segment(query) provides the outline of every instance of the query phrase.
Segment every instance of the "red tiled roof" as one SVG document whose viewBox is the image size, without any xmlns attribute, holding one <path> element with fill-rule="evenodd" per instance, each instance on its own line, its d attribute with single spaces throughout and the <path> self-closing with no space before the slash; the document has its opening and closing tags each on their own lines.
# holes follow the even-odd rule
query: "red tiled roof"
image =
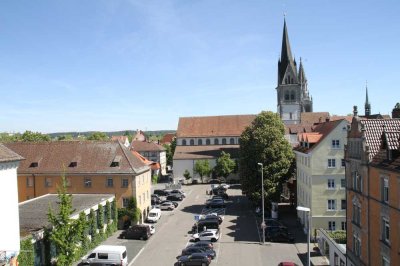
<svg viewBox="0 0 400 266">
<path fill-rule="evenodd" d="M 19 161 L 23 160 L 24 158 L 18 154 L 8 148 L 2 144 L 0 142 L 0 162 L 4 162 Z"/>
<path fill-rule="evenodd" d="M 118 141 L 118 140 L 122 142 L 123 143 L 125 143 L 128 138 L 127 136 L 112 136 L 111 139 L 113 141 Z"/>
<path fill-rule="evenodd" d="M 20 163 L 18 173 L 39 174 L 60 174 L 65 170 L 66 174 L 75 173 L 85 173 L 136 174 L 141 173 L 149 169 L 142 161 L 132 155 L 129 151 L 121 142 L 103 141 L 54 141 L 50 142 L 17 142 L 4 144 L 9 148 L 17 152 L 27 159 Z M 112 162 L 118 162 L 120 166 L 112 167 Z M 76 166 L 70 168 L 71 162 L 76 162 Z M 37 163 L 37 167 L 32 167 L 31 163 Z"/>
<path fill-rule="evenodd" d="M 300 120 L 302 124 L 311 124 L 326 122 L 330 117 L 329 112 L 302 112 L 300 115 Z"/>
<path fill-rule="evenodd" d="M 232 158 L 238 158 L 239 145 L 205 145 L 201 146 L 178 146 L 176 147 L 173 159 L 175 160 L 194 159 L 214 159 L 220 156 L 221 152 L 223 151 L 230 154 Z"/>
<path fill-rule="evenodd" d="M 225 116 L 216 116 L 194 117 L 181 117 L 179 121 L 177 133 L 177 137 L 201 137 L 226 136 L 240 136 L 246 127 L 251 125 L 252 121 L 255 119 L 256 115 L 227 115 Z"/>
<path fill-rule="evenodd" d="M 168 133 L 164 135 L 160 142 L 162 144 L 168 144 L 172 142 L 176 135 L 175 133 Z"/>
<path fill-rule="evenodd" d="M 132 141 L 131 145 L 131 149 L 139 152 L 148 151 L 165 151 L 165 148 L 153 142 L 141 141 Z"/>
<path fill-rule="evenodd" d="M 350 123 L 352 122 L 353 115 L 343 116 L 332 115 L 334 116 L 330 117 L 330 121 L 333 121 L 345 119 L 346 120 Z"/>
</svg>

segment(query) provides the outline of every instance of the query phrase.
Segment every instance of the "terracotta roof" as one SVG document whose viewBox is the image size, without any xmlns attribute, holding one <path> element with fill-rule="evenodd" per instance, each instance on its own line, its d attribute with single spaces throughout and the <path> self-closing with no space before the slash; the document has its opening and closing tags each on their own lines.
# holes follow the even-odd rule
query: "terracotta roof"
<svg viewBox="0 0 400 266">
<path fill-rule="evenodd" d="M 103 141 L 54 141 L 50 142 L 17 142 L 4 144 L 9 148 L 17 152 L 27 159 L 22 161 L 17 172 L 22 173 L 36 174 L 41 173 L 58 174 L 64 171 L 68 174 L 77 173 L 100 173 L 137 174 L 148 170 L 148 167 L 141 161 L 132 155 L 129 151 L 121 142 Z M 113 162 L 118 162 L 118 166 L 111 166 Z"/>
<path fill-rule="evenodd" d="M 0 142 L 0 162 L 4 162 L 19 161 L 23 160 L 24 158 L 18 154 L 8 148 L 2 144 Z"/>
<path fill-rule="evenodd" d="M 131 149 L 139 152 L 148 151 L 165 151 L 165 148 L 153 142 L 141 141 L 132 141 L 131 145 Z"/>
<path fill-rule="evenodd" d="M 300 115 L 300 120 L 302 124 L 312 124 L 326 122 L 326 120 L 330 118 L 329 112 L 302 112 Z"/>
<path fill-rule="evenodd" d="M 48 219 L 49 204 L 56 213 L 59 209 L 59 199 L 57 194 L 48 194 L 31 200 L 19 203 L 19 214 L 20 232 L 21 236 L 25 236 L 36 231 L 40 231 L 49 224 Z M 71 217 L 76 215 L 80 213 L 80 212 L 98 205 L 101 202 L 108 199 L 112 199 L 113 194 L 72 194 L 72 208 L 74 211 L 71 216 Z"/>
<path fill-rule="evenodd" d="M 201 137 L 226 136 L 240 136 L 246 127 L 251 125 L 252 121 L 255 119 L 256 115 L 227 115 L 225 116 L 216 116 L 194 117 L 181 117 L 179 121 L 177 133 L 177 137 Z"/>
<path fill-rule="evenodd" d="M 382 136 L 383 144 L 385 145 L 381 145 L 381 148 L 375 155 L 372 159 L 371 164 L 373 166 L 387 170 L 393 171 L 400 172 L 400 131 L 385 131 Z M 391 153 L 391 160 L 389 160 L 388 155 L 388 149 Z"/>
<path fill-rule="evenodd" d="M 160 142 L 162 144 L 167 144 L 171 143 L 176 136 L 176 134 L 174 133 L 168 133 L 164 135 Z"/>
<path fill-rule="evenodd" d="M 299 139 L 301 141 L 307 142 L 311 144 L 315 144 L 308 148 L 300 146 L 296 148 L 296 150 L 304 153 L 308 153 L 311 151 L 329 135 L 344 119 L 340 120 L 332 121 L 322 123 L 315 125 L 312 133 L 304 133 L 300 134 Z"/>
<path fill-rule="evenodd" d="M 344 116 L 340 116 L 334 115 L 330 117 L 330 121 L 333 121 L 345 119 L 346 120 L 350 123 L 352 122 L 353 115 Z"/>
<path fill-rule="evenodd" d="M 137 152 L 132 150 L 131 149 L 131 153 L 138 158 L 144 163 L 149 166 L 152 170 L 156 170 L 161 168 L 161 165 L 157 162 L 156 162 L 149 160 Z"/>
<path fill-rule="evenodd" d="M 175 160 L 194 159 L 214 159 L 219 157 L 222 151 L 226 152 L 231 154 L 231 158 L 238 158 L 239 149 L 239 145 L 205 145 L 203 146 L 178 146 L 176 147 L 173 159 Z"/>
<path fill-rule="evenodd" d="M 400 131 L 386 131 L 383 133 L 386 146 L 389 150 L 398 150 L 400 145 Z"/>
<path fill-rule="evenodd" d="M 313 124 L 301 123 L 299 124 L 295 124 L 285 125 L 285 134 L 297 134 L 307 132 L 312 132 Z"/>
<path fill-rule="evenodd" d="M 133 136 L 132 140 L 135 141 L 145 141 L 146 139 L 146 137 L 143 131 L 139 130 L 137 130 L 136 134 Z"/>
<path fill-rule="evenodd" d="M 364 130 L 365 141 L 367 146 L 369 147 L 369 157 L 370 161 L 379 151 L 381 146 L 381 139 L 384 128 L 388 132 L 395 132 L 400 131 L 400 119 L 359 119 L 361 126 Z"/>
<path fill-rule="evenodd" d="M 118 141 L 118 140 L 122 142 L 123 143 L 125 143 L 128 139 L 128 137 L 126 136 L 112 136 L 111 139 L 113 141 Z"/>
</svg>

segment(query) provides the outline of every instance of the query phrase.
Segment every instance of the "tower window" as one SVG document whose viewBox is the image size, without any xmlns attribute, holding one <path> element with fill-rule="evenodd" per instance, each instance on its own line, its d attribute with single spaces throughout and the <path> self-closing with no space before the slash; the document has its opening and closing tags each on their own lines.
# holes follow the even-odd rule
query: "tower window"
<svg viewBox="0 0 400 266">
<path fill-rule="evenodd" d="M 291 91 L 291 93 L 290 97 L 291 101 L 294 101 L 295 99 L 295 92 L 293 91 Z"/>
<path fill-rule="evenodd" d="M 289 92 L 287 91 L 285 91 L 285 100 L 288 101 L 289 99 Z"/>
</svg>

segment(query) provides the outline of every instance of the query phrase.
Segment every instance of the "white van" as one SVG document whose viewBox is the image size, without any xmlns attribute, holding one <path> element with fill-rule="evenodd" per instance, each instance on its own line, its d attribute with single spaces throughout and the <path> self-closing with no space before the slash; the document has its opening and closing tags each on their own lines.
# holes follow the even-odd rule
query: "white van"
<svg viewBox="0 0 400 266">
<path fill-rule="evenodd" d="M 146 222 L 151 222 L 155 223 L 156 222 L 160 219 L 161 215 L 161 210 L 158 208 L 154 208 L 149 211 L 148 216 L 146 220 L 148 221 Z"/>
<path fill-rule="evenodd" d="M 102 245 L 101 245 L 96 248 L 86 257 L 82 258 L 82 265 L 115 265 L 128 266 L 128 260 L 126 248 L 125 246 Z"/>
</svg>

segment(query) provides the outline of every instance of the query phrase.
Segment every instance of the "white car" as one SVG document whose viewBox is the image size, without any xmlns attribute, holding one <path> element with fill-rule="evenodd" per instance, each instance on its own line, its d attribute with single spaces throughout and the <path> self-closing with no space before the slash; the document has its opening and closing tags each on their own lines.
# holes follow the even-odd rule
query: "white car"
<svg viewBox="0 0 400 266">
<path fill-rule="evenodd" d="M 149 211 L 148 216 L 146 220 L 146 221 L 155 223 L 156 222 L 160 219 L 161 215 L 161 210 L 157 208 L 154 208 Z"/>
<path fill-rule="evenodd" d="M 150 230 L 150 234 L 153 235 L 155 232 L 155 226 L 151 224 L 144 223 L 143 225 L 149 226 Z"/>
<path fill-rule="evenodd" d="M 218 241 L 219 237 L 219 230 L 215 231 L 207 230 L 200 233 L 196 233 L 191 236 L 191 238 L 192 240 L 197 242 L 198 241 L 209 241 L 214 242 Z"/>
<path fill-rule="evenodd" d="M 175 208 L 174 204 L 171 202 L 165 202 L 161 204 L 160 203 L 159 208 L 162 210 L 174 210 Z"/>
<path fill-rule="evenodd" d="M 227 184 L 226 183 L 222 183 L 221 185 L 220 183 L 220 187 L 224 188 L 226 190 L 230 188 L 231 187 Z"/>
</svg>

